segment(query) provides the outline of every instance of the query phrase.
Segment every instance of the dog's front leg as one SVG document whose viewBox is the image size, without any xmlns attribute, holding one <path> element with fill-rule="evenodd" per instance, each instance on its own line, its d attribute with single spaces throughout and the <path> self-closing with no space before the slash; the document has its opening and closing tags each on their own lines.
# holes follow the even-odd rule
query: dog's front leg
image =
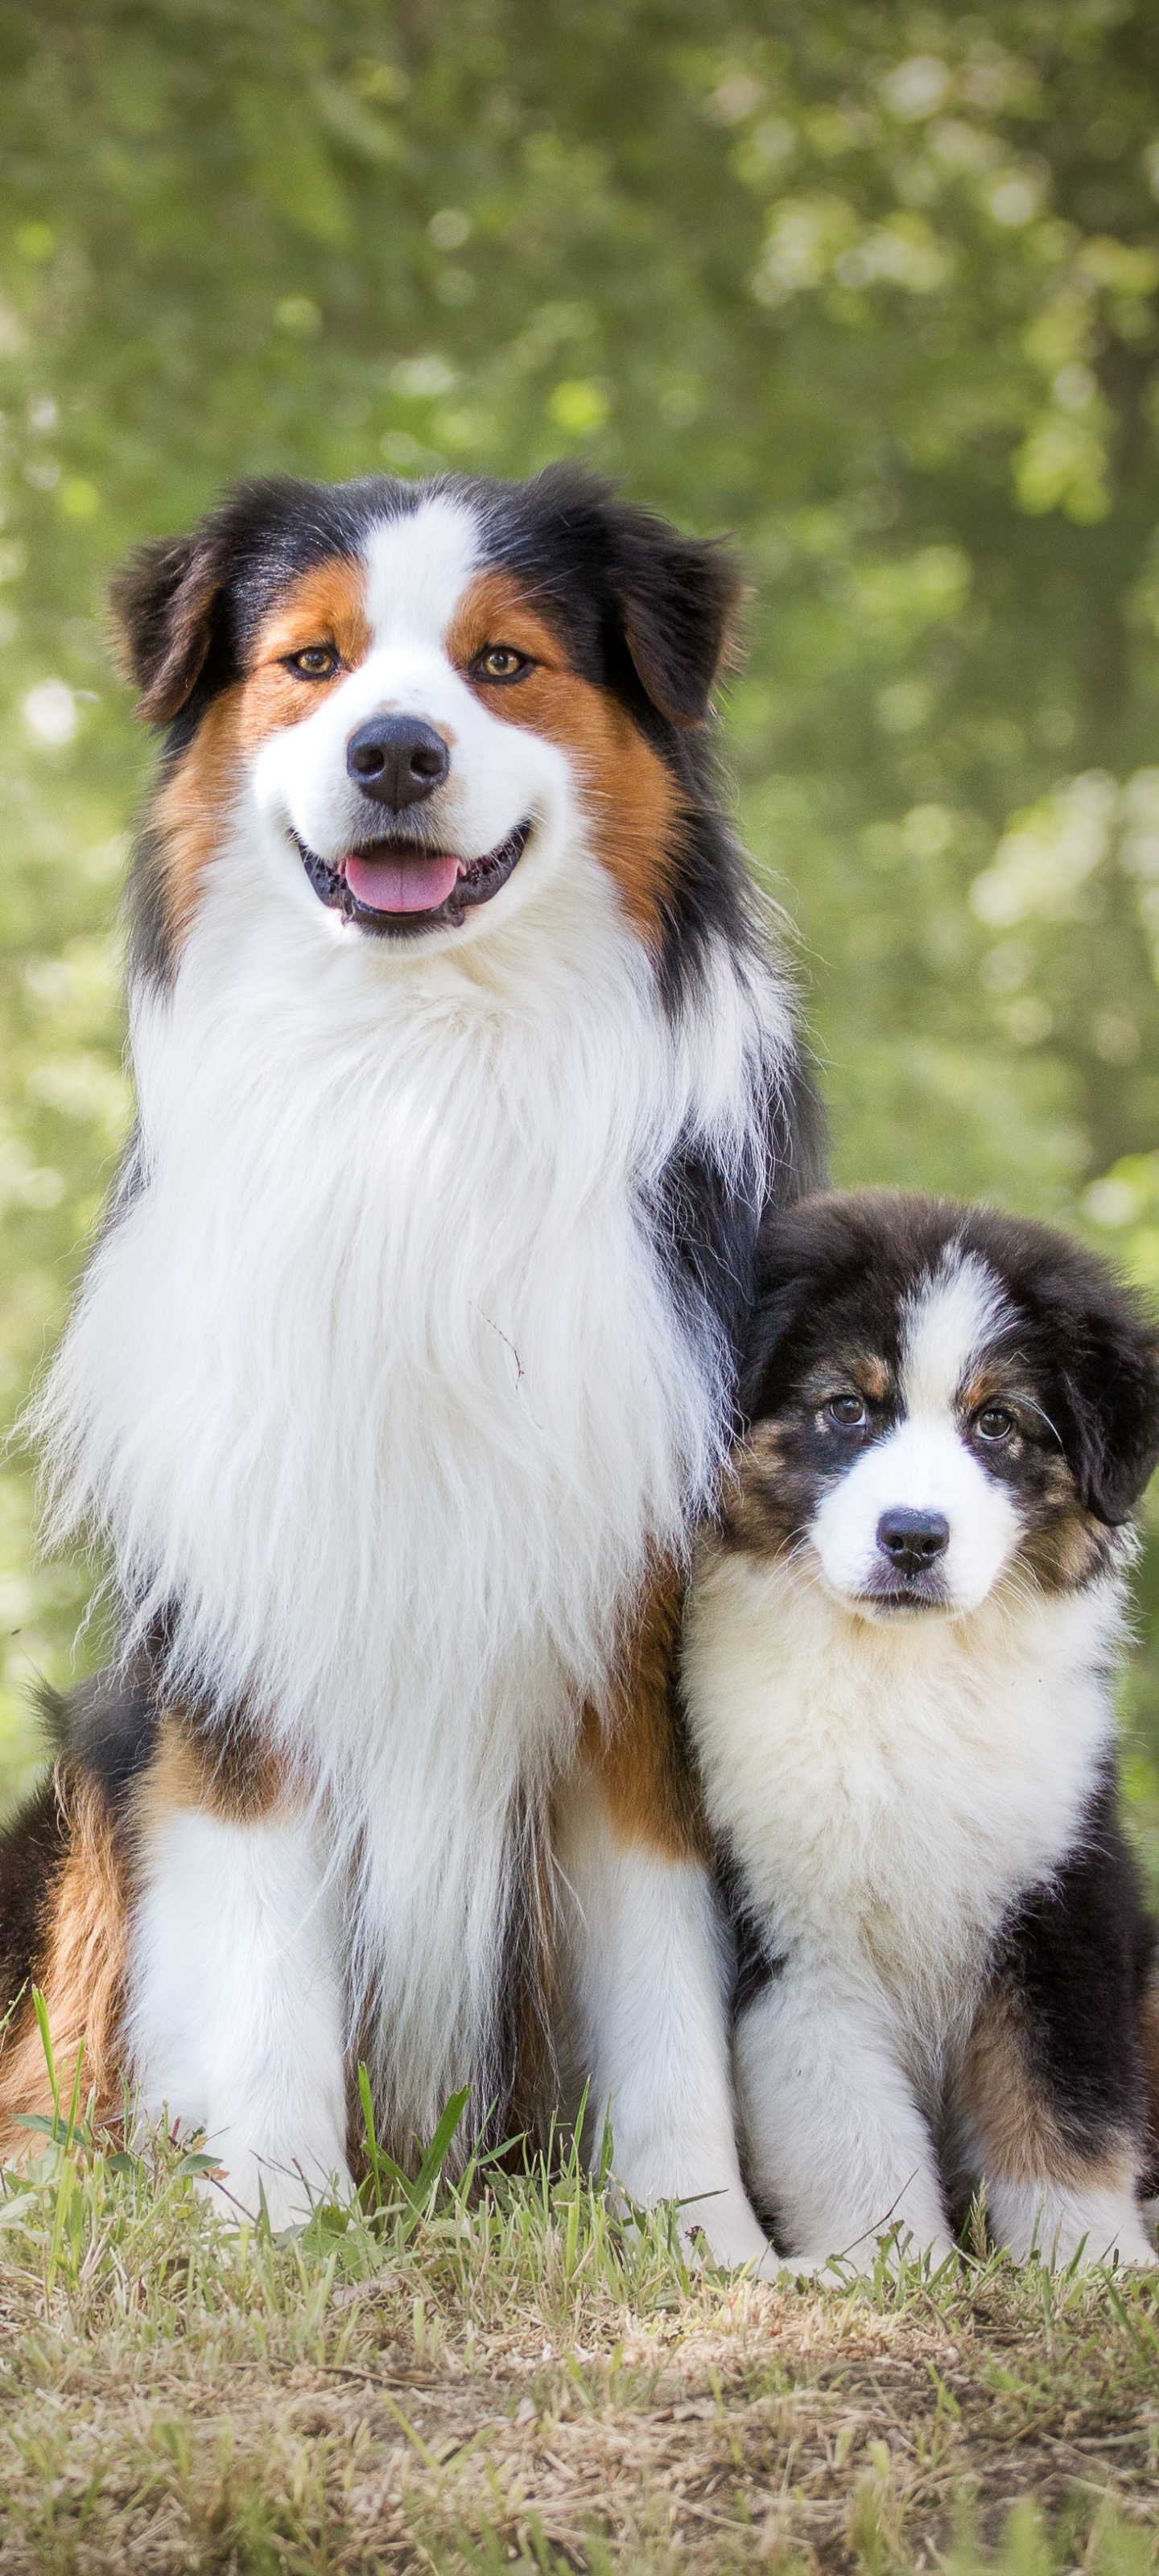
<svg viewBox="0 0 1159 2576">
<path fill-rule="evenodd" d="M 787 2269 L 825 2270 L 830 2257 L 841 2257 L 860 2271 L 873 2264 L 879 2238 L 939 2262 L 953 2251 L 932 2141 L 890 2030 L 888 2011 L 867 1978 L 859 1989 L 826 1963 L 809 1964 L 790 1952 L 738 2019 L 735 2047 L 742 2134 L 755 2193 L 777 2223 L 778 2240 L 787 2247 Z"/>
<path fill-rule="evenodd" d="M 743 2188 L 736 2146 L 728 2048 L 729 1964 L 707 1869 L 698 1852 L 649 1835 L 627 1814 L 598 1763 L 585 1768 L 559 1805 L 556 1847 L 560 1886 L 562 1984 L 569 2060 L 588 2088 L 588 2135 L 598 2153 L 606 2116 L 611 2119 L 613 2176 L 637 2204 L 679 2201 L 684 2238 L 700 2229 L 715 2260 L 727 2266 L 770 2263 L 770 2250 Z"/>
<path fill-rule="evenodd" d="M 192 1802 L 173 1794 L 162 1762 L 146 1792 L 137 1821 L 139 1879 L 131 1926 L 126 2034 L 131 2075 L 145 2114 L 204 2129 L 207 2147 L 225 2170 L 216 2192 L 224 2207 L 256 2214 L 263 2199 L 275 2228 L 302 2217 L 335 2178 L 347 2193 L 343 1986 L 334 1902 L 317 1821 L 282 1802 L 259 1815 L 230 1816 L 208 1797 Z"/>
</svg>

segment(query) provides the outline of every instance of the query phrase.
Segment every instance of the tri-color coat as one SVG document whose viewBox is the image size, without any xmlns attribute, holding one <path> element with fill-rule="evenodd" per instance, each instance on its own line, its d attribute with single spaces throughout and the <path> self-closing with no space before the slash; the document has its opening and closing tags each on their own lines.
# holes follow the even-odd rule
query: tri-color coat
<svg viewBox="0 0 1159 2576">
<path fill-rule="evenodd" d="M 670 1700 L 682 1568 L 727 1448 L 760 1214 L 808 1178 L 811 1120 L 784 988 L 717 791 L 706 715 L 738 597 L 730 560 L 562 470 L 520 487 L 465 481 L 244 485 L 189 537 L 142 547 L 115 592 L 128 666 L 165 743 L 131 878 L 130 1004 L 140 1126 L 39 1409 L 56 1537 L 87 1526 L 112 1550 L 122 1613 L 120 1666 L 63 1713 L 56 1778 L 3 1849 L 0 1917 L 9 1992 L 40 1983 L 64 2063 L 83 2041 L 101 2100 L 115 2106 L 124 2074 L 147 2111 L 204 2127 L 233 2200 L 285 2220 L 348 2168 L 352 2070 L 369 2063 L 382 2133 L 404 2155 L 460 2085 L 472 2090 L 463 2136 L 504 2129 L 553 2095 L 552 2057 L 613 2116 L 617 2170 L 634 2195 L 697 2198 L 715 2250 L 738 2261 L 763 2252 L 733 2148 L 721 1940 Z M 44 2104 L 27 1998 L 0 2057 L 0 2116 Z"/>
</svg>

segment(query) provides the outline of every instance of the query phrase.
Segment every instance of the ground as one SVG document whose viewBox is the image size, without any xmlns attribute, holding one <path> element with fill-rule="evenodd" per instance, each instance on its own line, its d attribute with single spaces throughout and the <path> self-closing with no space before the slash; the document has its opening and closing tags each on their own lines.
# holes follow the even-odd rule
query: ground
<svg viewBox="0 0 1159 2576">
<path fill-rule="evenodd" d="M 453 2189 L 432 2172 L 410 2189 L 382 2167 L 374 2210 L 320 2213 L 307 2231 L 276 2242 L 262 2225 L 230 2229 L 200 2198 L 198 2158 L 163 2140 L 136 2159 L 63 2117 L 57 2139 L 35 2138 L 32 2167 L 0 2175 L 0 2572 L 11 2571 L 358 2571 L 639 2570 L 844 2569 L 880 2576 L 947 2563 L 956 2576 L 997 2560 L 1003 2576 L 1045 2576 L 1080 2566 L 1098 2576 L 1143 2576 L 1159 2555 L 1159 2304 L 1152 2280 L 1098 2274 L 1060 2278 L 982 2258 L 932 2282 L 915 2268 L 826 2292 L 766 2287 L 686 2268 L 671 2217 L 633 2223 L 565 2162 L 555 2178 L 474 2173 Z"/>
</svg>

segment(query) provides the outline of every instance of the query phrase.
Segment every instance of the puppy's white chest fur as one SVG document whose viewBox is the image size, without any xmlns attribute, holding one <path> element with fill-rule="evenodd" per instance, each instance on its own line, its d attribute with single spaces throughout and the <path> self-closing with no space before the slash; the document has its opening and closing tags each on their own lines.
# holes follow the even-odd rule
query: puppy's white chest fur
<svg viewBox="0 0 1159 2576">
<path fill-rule="evenodd" d="M 930 2036 L 968 2012 L 993 1934 L 1019 1892 L 1044 1879 L 1070 1847 L 1109 1728 L 1105 1667 L 1121 1614 L 1119 1587 L 1110 1580 L 1069 1598 L 1028 1600 L 1000 1593 L 967 1619 L 875 1625 L 848 1612 L 797 1562 L 767 1563 L 707 1544 L 689 1614 L 685 1685 L 714 1830 L 731 1844 L 772 1948 L 862 1971 L 891 1992 L 903 2021 Z"/>
</svg>

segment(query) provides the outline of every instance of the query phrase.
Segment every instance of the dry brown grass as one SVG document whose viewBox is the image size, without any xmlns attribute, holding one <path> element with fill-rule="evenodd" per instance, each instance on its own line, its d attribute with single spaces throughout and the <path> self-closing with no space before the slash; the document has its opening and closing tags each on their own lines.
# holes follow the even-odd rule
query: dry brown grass
<svg viewBox="0 0 1159 2576">
<path fill-rule="evenodd" d="M 321 2213 L 304 2235 L 274 2243 L 262 2228 L 226 2231 L 196 2196 L 196 2162 L 163 2142 L 143 2161 L 117 2154 L 80 2128 L 44 2145 L 30 2176 L 0 2176 L 0 2571 L 304 2571 L 565 2569 L 715 2571 L 767 2566 L 863 2569 L 870 2576 L 952 2562 L 957 2576 L 996 2554 L 1007 2576 L 1044 2576 L 1072 2566 L 1130 2576 L 1155 2567 L 1159 2489 L 1159 2308 L 1147 2280 L 1061 2279 L 991 2261 L 931 2283 L 914 2269 L 827 2294 L 687 2274 L 669 2220 L 626 2225 L 574 2170 L 391 2195 L 372 2214 Z"/>
</svg>

